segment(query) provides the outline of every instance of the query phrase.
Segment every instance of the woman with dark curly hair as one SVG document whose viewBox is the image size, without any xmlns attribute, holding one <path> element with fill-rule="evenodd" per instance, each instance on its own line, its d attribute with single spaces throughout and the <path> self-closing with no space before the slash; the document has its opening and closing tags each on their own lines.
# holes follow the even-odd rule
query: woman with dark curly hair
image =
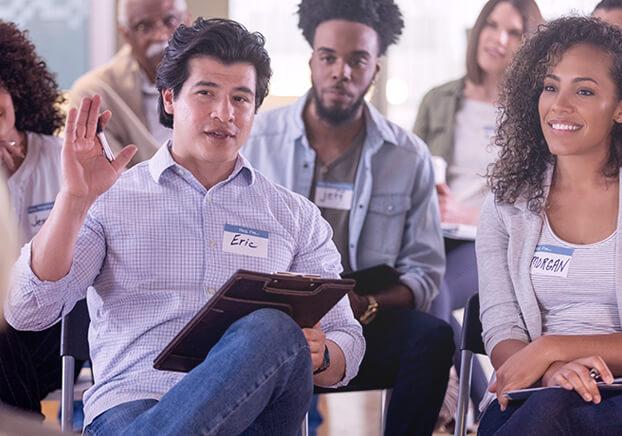
<svg viewBox="0 0 622 436">
<path fill-rule="evenodd" d="M 11 206 L 16 215 L 20 230 L 19 241 L 23 244 L 34 236 L 50 213 L 61 184 L 61 139 L 51 135 L 59 130 L 63 123 L 63 117 L 58 106 L 63 100 L 57 84 L 41 58 L 36 54 L 34 46 L 23 32 L 13 23 L 0 21 L 0 55 L 2 59 L 0 70 L 0 170 L 6 173 Z M 40 401 L 50 392 L 60 387 L 61 373 L 61 363 L 59 355 L 60 324 L 40 332 L 20 332 L 7 325 L 0 331 L 0 402 L 25 410 L 40 412 Z"/>
<path fill-rule="evenodd" d="M 479 434 L 622 434 L 622 396 L 620 391 L 598 389 L 596 379 L 611 385 L 615 376 L 622 376 L 622 280 L 620 275 L 622 254 L 619 174 L 622 163 L 622 31 L 595 19 L 571 17 L 557 20 L 542 28 L 516 55 L 502 92 L 501 118 L 495 142 L 501 155 L 488 176 L 491 193 L 483 207 L 476 245 L 479 271 L 481 312 L 484 343 L 497 373 L 489 388 L 492 394 L 484 403 L 485 411 L 480 423 Z M 510 391 L 535 386 L 557 388 L 534 391 L 525 401 L 510 400 L 506 394 Z"/>
</svg>

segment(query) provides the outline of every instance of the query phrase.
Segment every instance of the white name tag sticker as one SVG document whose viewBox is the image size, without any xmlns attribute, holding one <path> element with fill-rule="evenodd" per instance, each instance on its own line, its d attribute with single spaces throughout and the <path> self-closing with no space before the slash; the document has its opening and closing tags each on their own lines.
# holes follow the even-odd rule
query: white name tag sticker
<svg viewBox="0 0 622 436">
<path fill-rule="evenodd" d="M 48 217 L 54 205 L 54 202 L 45 203 L 31 206 L 27 209 L 29 223 L 32 229 L 36 229 L 40 228 L 44 223 Z"/>
<path fill-rule="evenodd" d="M 268 232 L 229 224 L 225 224 L 224 228 L 223 243 L 222 248 L 224 252 L 262 258 L 267 258 L 268 254 L 268 250 L 269 236 Z"/>
<path fill-rule="evenodd" d="M 352 205 L 353 193 L 353 184 L 324 182 L 318 182 L 315 189 L 315 196 L 314 201 L 317 206 L 321 208 L 326 208 L 342 210 L 350 210 Z"/>
<path fill-rule="evenodd" d="M 532 258 L 530 270 L 532 275 L 547 276 L 562 277 L 566 278 L 569 270 L 574 249 L 549 245 L 537 245 L 533 258 Z"/>
</svg>

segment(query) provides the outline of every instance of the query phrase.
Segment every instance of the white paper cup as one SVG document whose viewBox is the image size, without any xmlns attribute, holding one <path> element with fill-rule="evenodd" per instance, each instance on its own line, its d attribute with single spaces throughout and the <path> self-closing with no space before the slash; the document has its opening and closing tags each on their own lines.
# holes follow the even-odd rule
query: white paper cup
<svg viewBox="0 0 622 436">
<path fill-rule="evenodd" d="M 438 156 L 431 156 L 432 161 L 435 180 L 435 184 L 437 185 L 446 183 L 446 175 L 447 163 L 442 157 Z"/>
</svg>

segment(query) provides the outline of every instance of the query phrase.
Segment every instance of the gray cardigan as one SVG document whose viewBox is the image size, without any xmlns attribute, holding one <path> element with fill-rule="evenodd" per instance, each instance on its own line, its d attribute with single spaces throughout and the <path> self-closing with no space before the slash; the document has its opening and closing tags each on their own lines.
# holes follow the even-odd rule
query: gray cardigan
<svg viewBox="0 0 622 436">
<path fill-rule="evenodd" d="M 480 313 L 483 329 L 483 339 L 488 355 L 501 340 L 514 339 L 529 342 L 541 336 L 542 332 L 542 320 L 540 310 L 530 278 L 530 264 L 541 233 L 543 222 L 542 217 L 531 212 L 527 209 L 526 201 L 518 201 L 513 205 L 495 203 L 493 195 L 489 194 L 482 209 L 476 242 L 476 247 L 479 277 Z M 619 274 L 622 257 L 622 245 L 619 232 L 616 236 L 616 266 L 615 277 L 619 315 L 622 320 L 622 279 Z M 552 175 L 552 167 L 546 174 L 545 193 L 546 198 Z M 617 228 L 622 228 L 622 218 L 619 213 Z"/>
</svg>

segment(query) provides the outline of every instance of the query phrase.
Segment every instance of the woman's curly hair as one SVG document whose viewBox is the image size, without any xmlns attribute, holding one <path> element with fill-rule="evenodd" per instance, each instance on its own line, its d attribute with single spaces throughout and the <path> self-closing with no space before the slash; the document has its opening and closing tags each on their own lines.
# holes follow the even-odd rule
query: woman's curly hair
<svg viewBox="0 0 622 436">
<path fill-rule="evenodd" d="M 27 131 L 44 134 L 52 134 L 62 127 L 64 119 L 59 106 L 64 100 L 53 75 L 47 70 L 46 64 L 36 53 L 34 45 L 28 40 L 26 31 L 22 31 L 13 23 L 0 20 L 0 56 L 2 60 L 0 68 L 0 87 L 4 89 L 11 95 L 15 111 L 15 126 L 18 131 L 23 132 Z"/>
<path fill-rule="evenodd" d="M 340 19 L 364 24 L 375 30 L 379 39 L 379 55 L 384 55 L 389 46 L 397 42 L 404 26 L 403 18 L 399 8 L 393 0 L 302 0 L 298 7 L 299 21 L 298 25 L 308 43 L 312 46 L 316 28 L 324 21 Z"/>
<path fill-rule="evenodd" d="M 540 213 L 545 206 L 545 174 L 548 167 L 555 163 L 555 156 L 551 154 L 543 135 L 538 108 L 539 98 L 543 88 L 543 81 L 548 69 L 559 61 L 566 50 L 577 44 L 583 43 L 591 45 L 608 53 L 612 61 L 610 73 L 617 88 L 617 99 L 622 98 L 622 31 L 597 19 L 571 16 L 558 19 L 540 27 L 535 35 L 527 41 L 517 53 L 506 75 L 500 98 L 501 110 L 495 143 L 500 149 L 498 160 L 490 167 L 488 174 L 488 183 L 498 202 L 513 204 L 520 198 L 525 200 L 530 211 Z M 615 176 L 622 164 L 622 125 L 616 123 L 612 131 L 612 141 L 609 158 L 604 171 L 605 176 Z"/>
</svg>

